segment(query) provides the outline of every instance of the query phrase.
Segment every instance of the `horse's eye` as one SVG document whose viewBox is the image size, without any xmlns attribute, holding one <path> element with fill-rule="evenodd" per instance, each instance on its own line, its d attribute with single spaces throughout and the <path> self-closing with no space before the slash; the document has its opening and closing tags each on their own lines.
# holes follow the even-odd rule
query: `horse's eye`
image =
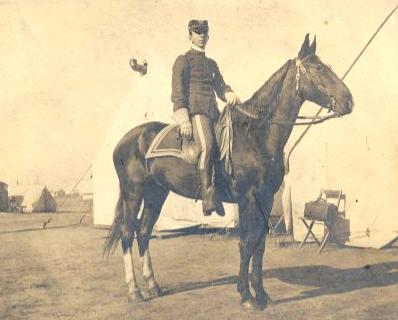
<svg viewBox="0 0 398 320">
<path fill-rule="evenodd" d="M 322 71 L 323 70 L 323 66 L 321 64 L 317 64 L 319 65 L 316 65 L 316 70 L 318 71 Z"/>
</svg>

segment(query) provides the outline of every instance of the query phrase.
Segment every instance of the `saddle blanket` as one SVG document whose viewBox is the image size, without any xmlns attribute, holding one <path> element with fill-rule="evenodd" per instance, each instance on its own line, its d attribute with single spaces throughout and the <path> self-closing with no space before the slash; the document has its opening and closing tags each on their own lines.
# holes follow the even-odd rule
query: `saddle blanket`
<svg viewBox="0 0 398 320">
<path fill-rule="evenodd" d="M 199 148 L 194 141 L 188 141 L 180 136 L 179 130 L 179 126 L 175 124 L 170 124 L 161 130 L 156 136 L 150 146 L 146 154 L 146 159 L 169 156 L 180 158 L 192 164 L 196 164 L 198 160 L 199 152 Z"/>
<path fill-rule="evenodd" d="M 179 126 L 175 124 L 170 124 L 164 128 L 156 135 L 147 152 L 145 158 L 147 159 L 170 156 L 182 159 L 191 164 L 197 165 L 200 154 L 200 146 L 193 140 L 183 139 L 180 135 L 179 130 Z M 226 106 L 224 109 L 215 128 L 217 142 L 219 149 L 219 160 L 223 162 L 223 166 L 226 173 L 231 174 L 233 172 L 231 155 L 232 153 L 233 133 L 230 107 Z"/>
</svg>

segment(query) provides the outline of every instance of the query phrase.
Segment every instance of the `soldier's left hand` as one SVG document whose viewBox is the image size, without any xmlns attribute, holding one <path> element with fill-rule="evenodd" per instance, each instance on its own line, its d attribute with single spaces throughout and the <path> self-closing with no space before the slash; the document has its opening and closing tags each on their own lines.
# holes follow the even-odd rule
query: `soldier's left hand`
<svg viewBox="0 0 398 320">
<path fill-rule="evenodd" d="M 225 97 L 227 101 L 227 104 L 233 106 L 241 103 L 239 97 L 232 91 L 225 93 Z"/>
</svg>

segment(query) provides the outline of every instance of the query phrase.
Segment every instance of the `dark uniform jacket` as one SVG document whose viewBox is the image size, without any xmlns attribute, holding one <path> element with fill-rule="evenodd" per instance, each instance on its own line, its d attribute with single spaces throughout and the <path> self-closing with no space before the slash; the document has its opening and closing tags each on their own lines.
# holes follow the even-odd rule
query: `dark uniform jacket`
<svg viewBox="0 0 398 320">
<path fill-rule="evenodd" d="M 219 115 L 215 94 L 222 100 L 226 102 L 224 94 L 232 89 L 225 83 L 216 62 L 210 58 L 206 57 L 205 53 L 197 50 L 191 49 L 183 55 L 178 56 L 173 66 L 172 83 L 172 94 L 171 99 L 174 105 L 174 111 L 184 107 L 188 109 L 190 115 L 201 114 L 213 119 L 217 119 Z"/>
</svg>

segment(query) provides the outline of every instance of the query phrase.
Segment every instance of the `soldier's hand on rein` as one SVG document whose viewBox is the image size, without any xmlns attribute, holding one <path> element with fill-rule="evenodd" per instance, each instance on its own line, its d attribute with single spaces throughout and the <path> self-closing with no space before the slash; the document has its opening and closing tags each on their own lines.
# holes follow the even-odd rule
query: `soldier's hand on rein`
<svg viewBox="0 0 398 320">
<path fill-rule="evenodd" d="M 190 121 L 184 121 L 180 126 L 180 132 L 182 137 L 191 140 L 192 136 L 192 125 Z"/>
<path fill-rule="evenodd" d="M 241 103 L 239 97 L 232 91 L 230 91 L 225 93 L 225 97 L 227 101 L 227 104 L 233 106 Z"/>
</svg>

